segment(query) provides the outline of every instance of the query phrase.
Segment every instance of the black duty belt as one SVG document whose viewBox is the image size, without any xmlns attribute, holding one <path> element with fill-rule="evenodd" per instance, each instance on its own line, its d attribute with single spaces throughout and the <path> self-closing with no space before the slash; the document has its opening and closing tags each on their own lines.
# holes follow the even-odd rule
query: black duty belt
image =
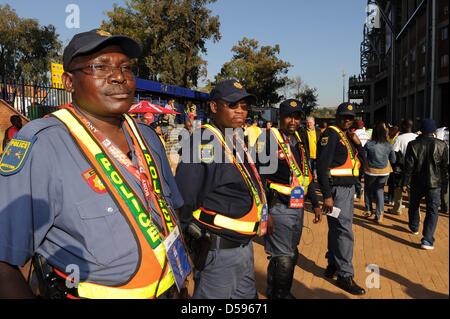
<svg viewBox="0 0 450 319">
<path fill-rule="evenodd" d="M 242 243 L 235 241 L 230 240 L 214 234 L 210 234 L 211 242 L 210 250 L 227 249 L 237 248 L 240 247 L 244 247 L 248 245 L 248 243 Z"/>
<path fill-rule="evenodd" d="M 67 288 L 66 279 L 60 276 L 55 270 L 55 268 L 50 265 L 43 256 L 36 254 L 33 258 L 33 262 L 35 273 L 37 277 L 39 286 L 39 297 L 43 299 L 79 299 L 77 288 Z M 169 289 L 159 296 L 157 299 L 176 299 L 185 298 L 178 291 L 175 285 L 172 285 Z M 184 294 L 185 291 L 181 290 Z"/>
</svg>

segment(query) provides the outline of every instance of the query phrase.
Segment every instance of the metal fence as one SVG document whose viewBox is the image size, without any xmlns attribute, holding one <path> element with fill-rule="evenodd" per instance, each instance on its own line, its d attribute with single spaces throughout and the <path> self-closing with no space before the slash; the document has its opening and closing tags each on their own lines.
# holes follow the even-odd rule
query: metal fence
<svg viewBox="0 0 450 319">
<path fill-rule="evenodd" d="M 19 112 L 32 120 L 43 116 L 56 110 L 58 106 L 71 102 L 71 95 L 61 87 L 56 87 L 48 83 L 33 83 L 27 82 L 22 79 L 16 80 L 10 80 L 0 77 L 0 97 L 11 105 Z"/>
<path fill-rule="evenodd" d="M 67 92 L 61 87 L 56 87 L 50 83 L 33 83 L 22 80 L 24 79 L 13 80 L 0 76 L 0 98 L 4 100 L 22 114 L 31 120 L 39 118 L 56 110 L 58 106 L 72 102 L 71 94 Z M 177 116 L 177 122 L 184 123 L 186 116 L 184 110 L 185 105 L 192 99 L 186 98 L 173 97 L 170 95 L 162 95 L 159 93 L 143 90 L 136 91 L 135 102 L 142 100 L 148 100 L 157 104 L 164 106 L 170 98 L 176 99 L 177 111 L 181 114 Z M 194 100 L 194 102 L 197 106 L 197 119 L 206 120 L 206 115 L 203 110 L 206 109 L 206 102 Z"/>
</svg>

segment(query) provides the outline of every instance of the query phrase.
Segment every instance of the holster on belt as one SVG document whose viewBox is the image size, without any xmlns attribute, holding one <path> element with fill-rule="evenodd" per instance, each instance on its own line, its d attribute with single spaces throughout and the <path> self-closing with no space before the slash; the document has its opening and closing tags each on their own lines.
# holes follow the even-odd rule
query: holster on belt
<svg viewBox="0 0 450 319">
<path fill-rule="evenodd" d="M 185 236 L 191 257 L 193 263 L 196 270 L 200 271 L 204 269 L 207 257 L 211 247 L 211 240 L 210 235 L 194 223 L 190 223 L 185 231 Z"/>
<path fill-rule="evenodd" d="M 273 208 L 278 202 L 279 200 L 278 196 L 279 196 L 277 191 L 273 189 L 269 189 L 268 195 L 268 205 L 269 209 Z"/>
<path fill-rule="evenodd" d="M 196 270 L 201 271 L 203 270 L 206 262 L 207 257 L 211 247 L 211 239 L 208 233 L 206 233 L 201 237 L 195 240 L 192 240 L 191 243 L 192 255 L 192 259 L 194 266 Z"/>
<path fill-rule="evenodd" d="M 68 294 L 75 296 L 77 296 L 76 288 L 68 288 L 66 285 L 66 280 L 56 274 L 53 268 L 42 255 L 37 254 L 33 257 L 32 261 L 36 276 L 38 280 L 39 290 L 39 297 L 46 299 L 66 299 Z"/>
</svg>

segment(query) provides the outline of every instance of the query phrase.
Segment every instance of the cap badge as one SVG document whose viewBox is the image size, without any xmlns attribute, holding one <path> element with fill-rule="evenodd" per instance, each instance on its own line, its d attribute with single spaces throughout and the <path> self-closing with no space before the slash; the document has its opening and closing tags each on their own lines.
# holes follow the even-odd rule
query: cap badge
<svg viewBox="0 0 450 319">
<path fill-rule="evenodd" d="M 293 101 L 291 101 L 290 104 L 291 107 L 297 107 L 298 106 L 297 102 Z"/>
<path fill-rule="evenodd" d="M 347 109 L 351 111 L 353 110 L 353 106 L 352 105 L 348 105 Z"/>
<path fill-rule="evenodd" d="M 111 33 L 108 32 L 103 30 L 97 30 L 96 33 L 101 36 L 106 37 L 110 37 L 112 36 Z"/>
<path fill-rule="evenodd" d="M 243 86 L 238 82 L 234 82 L 233 84 L 235 88 L 239 89 L 243 89 Z"/>
</svg>

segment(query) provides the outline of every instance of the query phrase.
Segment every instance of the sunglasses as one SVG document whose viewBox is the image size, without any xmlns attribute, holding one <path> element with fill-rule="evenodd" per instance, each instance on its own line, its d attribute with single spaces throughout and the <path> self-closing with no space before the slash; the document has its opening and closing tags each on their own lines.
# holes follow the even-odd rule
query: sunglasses
<svg viewBox="0 0 450 319">
<path fill-rule="evenodd" d="M 221 100 L 220 99 L 220 104 L 223 106 L 225 106 L 233 110 L 238 108 L 240 106 L 244 109 L 246 110 L 250 108 L 250 104 L 245 101 L 241 101 L 243 100 L 237 102 L 231 103 Z"/>
</svg>

